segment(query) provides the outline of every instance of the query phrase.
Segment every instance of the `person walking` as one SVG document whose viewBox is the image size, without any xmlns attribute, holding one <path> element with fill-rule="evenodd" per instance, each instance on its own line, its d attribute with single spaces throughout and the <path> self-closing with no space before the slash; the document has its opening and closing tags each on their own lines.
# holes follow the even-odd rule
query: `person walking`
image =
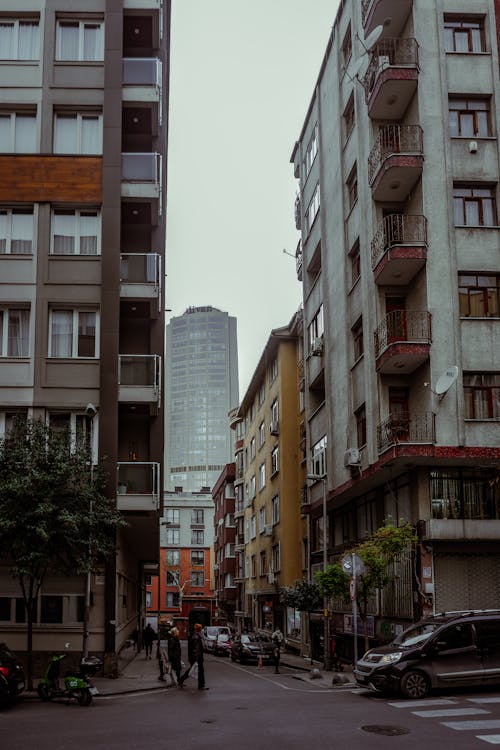
<svg viewBox="0 0 500 750">
<path fill-rule="evenodd" d="M 145 649 L 146 659 L 151 659 L 153 641 L 155 640 L 156 636 L 155 632 L 149 623 L 148 623 L 146 627 L 143 632 L 143 641 Z"/>
<path fill-rule="evenodd" d="M 204 656 L 204 650 L 201 635 L 202 626 L 200 623 L 196 623 L 194 627 L 195 631 L 195 652 L 196 662 L 198 669 L 198 690 L 206 690 L 210 689 L 205 685 Z"/>
<path fill-rule="evenodd" d="M 182 674 L 179 682 L 181 687 L 187 678 L 193 666 L 196 662 L 196 640 L 195 636 L 193 632 L 189 632 L 188 637 L 188 641 L 187 645 L 188 651 L 188 661 L 189 665 L 186 671 Z"/>
<path fill-rule="evenodd" d="M 167 649 L 168 653 L 168 657 L 172 671 L 176 674 L 177 684 L 181 689 L 183 686 L 181 676 L 181 646 L 179 638 L 179 629 L 175 627 L 170 630 L 168 637 L 168 644 Z"/>
<path fill-rule="evenodd" d="M 274 644 L 275 668 L 275 673 L 279 673 L 280 657 L 281 646 L 283 642 L 283 635 L 278 626 L 274 632 L 273 632 L 271 637 Z"/>
</svg>

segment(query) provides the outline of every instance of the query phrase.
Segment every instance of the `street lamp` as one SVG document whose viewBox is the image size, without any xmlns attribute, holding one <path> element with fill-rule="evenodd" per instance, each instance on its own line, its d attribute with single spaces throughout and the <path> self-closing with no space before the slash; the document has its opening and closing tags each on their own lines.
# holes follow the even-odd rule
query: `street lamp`
<svg viewBox="0 0 500 750">
<path fill-rule="evenodd" d="M 322 517 L 323 529 L 323 572 L 326 572 L 327 566 L 327 547 L 328 543 L 327 532 L 327 473 L 321 475 L 317 474 L 308 474 L 307 479 L 314 481 L 321 481 L 323 485 Z M 323 601 L 324 627 L 324 670 L 331 670 L 330 657 L 329 619 L 328 602 L 328 598 L 325 594 Z M 312 651 L 312 642 L 311 649 Z"/>
</svg>

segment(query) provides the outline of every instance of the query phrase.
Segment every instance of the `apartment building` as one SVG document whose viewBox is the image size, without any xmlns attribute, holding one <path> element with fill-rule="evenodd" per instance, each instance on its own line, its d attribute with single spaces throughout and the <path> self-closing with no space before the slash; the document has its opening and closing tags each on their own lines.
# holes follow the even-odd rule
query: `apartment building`
<svg viewBox="0 0 500 750">
<path fill-rule="evenodd" d="M 214 566 L 215 618 L 218 623 L 234 623 L 236 607 L 235 561 L 235 490 L 234 486 L 235 472 L 235 463 L 229 463 L 223 470 L 213 488 L 212 493 L 214 504 L 214 548 L 213 553 Z"/>
<path fill-rule="evenodd" d="M 327 525 L 322 510 L 323 481 L 311 483 L 311 569 L 320 568 L 324 525 L 330 562 L 381 526 L 386 519 L 412 521 L 421 540 L 416 557 L 401 563 L 392 586 L 373 602 L 368 622 L 371 638 L 386 640 L 416 616 L 434 611 L 498 607 L 500 515 L 500 267 L 498 214 L 500 105 L 498 37 L 498 3 L 488 0 L 341 0 L 306 117 L 291 158 L 299 186 L 294 215 L 302 236 L 297 251 L 297 269 L 303 285 L 305 344 L 305 391 L 309 472 L 327 481 Z M 352 653 L 353 620 L 339 607 L 330 624 L 346 653 Z"/>
<path fill-rule="evenodd" d="M 307 576 L 308 561 L 306 520 L 301 511 L 305 478 L 305 461 L 300 383 L 302 351 L 302 314 L 299 310 L 288 325 L 272 331 L 239 408 L 231 413 L 231 424 L 236 433 L 235 456 L 235 515 L 236 533 L 235 540 L 237 599 L 235 621 L 238 628 L 281 628 L 287 638 L 294 639 L 300 646 L 300 618 L 295 611 L 289 612 L 280 601 L 280 587 L 293 586 L 296 580 Z"/>
<path fill-rule="evenodd" d="M 124 514 L 129 525 L 118 534 L 116 558 L 91 577 L 89 651 L 106 655 L 106 672 L 113 673 L 115 652 L 145 616 L 145 572 L 158 567 L 158 516 L 161 504 L 163 445 L 162 364 L 164 356 L 164 276 L 170 13 L 170 0 L 89 0 L 64 3 L 59 0 L 0 0 L 0 435 L 6 431 L 13 415 L 20 412 L 76 434 L 88 433 L 95 461 L 103 462 L 109 476 L 107 492 Z M 34 649 L 48 652 L 66 640 L 79 651 L 85 580 L 76 576 L 64 580 L 47 577 L 42 590 L 36 618 Z M 0 621 L 0 630 L 11 647 L 22 652 L 26 644 L 15 585 L 4 566 L 0 576 L 0 597 L 11 598 L 10 619 Z"/>
</svg>

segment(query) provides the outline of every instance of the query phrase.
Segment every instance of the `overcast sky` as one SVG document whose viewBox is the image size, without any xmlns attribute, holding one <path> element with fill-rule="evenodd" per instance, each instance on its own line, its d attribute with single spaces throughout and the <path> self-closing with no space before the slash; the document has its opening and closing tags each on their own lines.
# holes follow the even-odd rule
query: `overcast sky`
<svg viewBox="0 0 500 750">
<path fill-rule="evenodd" d="M 301 131 L 338 5 L 338 0 L 173 0 L 171 39 L 170 112 L 167 253 L 167 317 L 181 315 L 189 306 L 212 305 L 237 317 L 240 385 L 240 399 L 244 394 L 272 329 L 287 324 L 301 301 L 301 288 L 296 276 L 294 259 L 283 253 L 283 249 L 294 255 L 299 236 L 294 224 L 293 204 L 297 187 L 289 157 Z"/>
</svg>

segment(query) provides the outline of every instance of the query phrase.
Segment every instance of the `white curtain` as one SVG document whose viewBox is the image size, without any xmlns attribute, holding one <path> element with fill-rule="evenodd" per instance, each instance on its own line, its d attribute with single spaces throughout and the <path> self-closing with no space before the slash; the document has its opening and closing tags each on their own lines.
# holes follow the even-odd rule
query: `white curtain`
<svg viewBox="0 0 500 750">
<path fill-rule="evenodd" d="M 91 24 L 85 23 L 83 30 L 83 59 L 89 61 L 103 60 L 102 43 L 102 26 L 99 24 Z"/>
<path fill-rule="evenodd" d="M 0 254 L 5 254 L 7 251 L 7 244 L 8 238 L 10 234 L 9 230 L 10 222 L 10 216 L 7 211 L 0 211 Z"/>
<path fill-rule="evenodd" d="M 83 115 L 81 118 L 81 146 L 80 151 L 84 154 L 102 154 L 101 121 L 99 115 Z"/>
<path fill-rule="evenodd" d="M 80 248 L 80 255 L 97 255 L 98 218 L 97 213 L 82 213 L 79 218 Z"/>
<path fill-rule="evenodd" d="M 14 43 L 15 35 L 15 25 L 11 22 L 2 22 L 0 25 L 0 59 L 7 60 L 11 60 L 15 58 L 15 47 Z"/>
<path fill-rule="evenodd" d="M 11 253 L 24 254 L 31 254 L 33 247 L 33 214 L 17 213 L 13 212 L 12 217 Z"/>
<path fill-rule="evenodd" d="M 52 311 L 51 318 L 51 350 L 50 355 L 53 357 L 72 357 L 73 324 L 73 311 Z"/>
<path fill-rule="evenodd" d="M 56 52 L 58 60 L 69 60 L 74 61 L 79 59 L 79 26 L 78 22 L 59 22 L 57 28 L 57 39 Z"/>
<path fill-rule="evenodd" d="M 51 251 L 55 254 L 75 254 L 75 214 L 66 214 L 54 212 L 52 218 L 53 247 Z"/>
<path fill-rule="evenodd" d="M 11 115 L 0 115 L 0 152 L 12 152 L 11 127 Z"/>
<path fill-rule="evenodd" d="M 9 314 L 8 347 L 8 356 L 13 357 L 29 357 L 29 310 L 25 309 L 10 309 Z"/>
<path fill-rule="evenodd" d="M 19 23 L 18 52 L 18 59 L 23 60 L 35 60 L 39 59 L 39 26 L 38 22 L 33 22 L 27 21 Z"/>
<path fill-rule="evenodd" d="M 54 153 L 61 153 L 72 154 L 77 153 L 77 141 L 76 137 L 77 129 L 77 119 L 76 115 L 64 114 L 56 114 L 54 129 Z"/>
<path fill-rule="evenodd" d="M 33 114 L 15 114 L 15 130 L 14 151 L 17 153 L 36 153 L 36 116 Z"/>
</svg>

